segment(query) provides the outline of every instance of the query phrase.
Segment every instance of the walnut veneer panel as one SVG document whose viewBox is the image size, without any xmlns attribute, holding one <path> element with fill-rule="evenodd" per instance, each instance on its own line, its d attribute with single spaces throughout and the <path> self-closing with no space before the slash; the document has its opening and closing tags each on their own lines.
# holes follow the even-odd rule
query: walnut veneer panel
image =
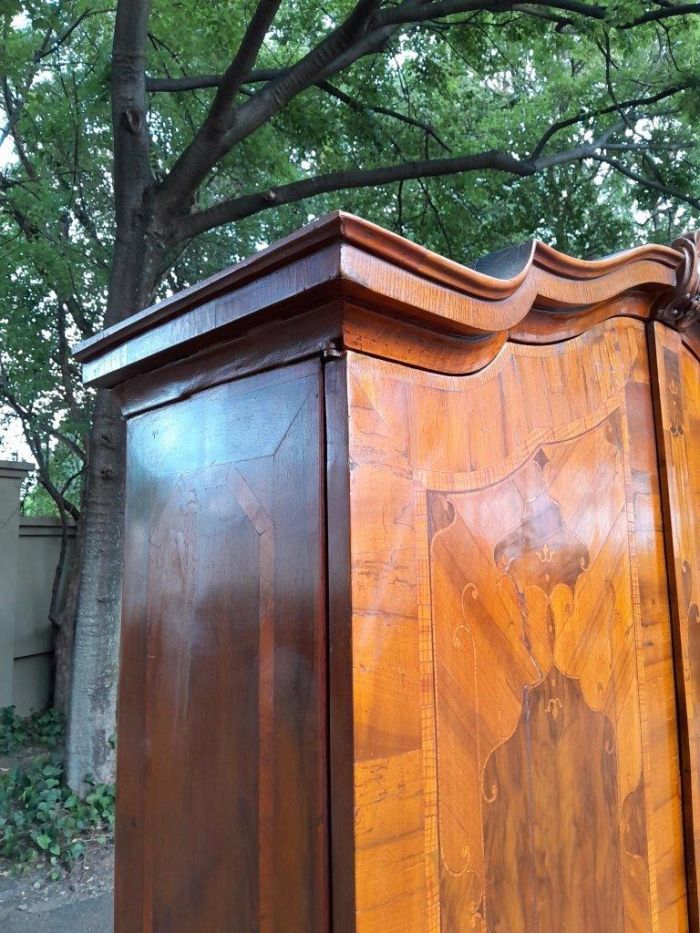
<svg viewBox="0 0 700 933">
<path fill-rule="evenodd" d="M 117 827 L 116 928 L 122 933 L 252 930 L 298 933 L 327 929 L 325 734 L 325 669 L 320 402 L 320 365 L 315 361 L 219 386 L 130 420 L 127 502 L 126 584 L 124 594 L 118 758 L 119 801 Z"/>
<path fill-rule="evenodd" d="M 349 353 L 348 367 L 354 833 L 340 845 L 354 846 L 354 927 L 363 933 L 460 933 L 464 931 L 671 931 L 687 929 L 673 666 L 645 326 L 629 319 L 614 319 L 566 343 L 547 346 L 506 345 L 494 363 L 475 376 L 445 377 Z"/>
<path fill-rule="evenodd" d="M 655 362 L 658 379 L 658 413 L 659 447 L 662 470 L 662 490 L 665 494 L 667 542 L 674 621 L 677 634 L 677 664 L 680 700 L 680 729 L 684 755 L 684 805 L 689 852 L 689 883 L 692 887 L 693 905 L 697 911 L 698 873 L 697 859 L 700 853 L 700 361 L 683 342 L 681 335 L 657 323 L 653 333 Z"/>
</svg>

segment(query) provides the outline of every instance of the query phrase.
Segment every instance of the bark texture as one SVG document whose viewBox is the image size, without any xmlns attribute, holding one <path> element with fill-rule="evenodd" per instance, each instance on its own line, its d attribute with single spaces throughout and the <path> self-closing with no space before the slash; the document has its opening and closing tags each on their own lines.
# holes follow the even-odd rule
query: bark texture
<svg viewBox="0 0 700 933">
<path fill-rule="evenodd" d="M 67 738 L 67 780 L 71 787 L 80 789 L 88 773 L 100 781 L 111 781 L 114 777 L 114 759 L 111 738 L 115 728 L 122 556 L 124 445 L 123 424 L 117 402 L 108 392 L 101 391 L 96 399 L 82 522 L 82 572 L 79 580 L 73 642 L 73 668 Z"/>
<path fill-rule="evenodd" d="M 75 617 L 66 756 L 66 773 L 69 786 L 82 790 L 87 773 L 104 782 L 114 781 L 115 759 L 112 737 L 115 732 L 122 572 L 125 450 L 124 425 L 116 399 L 103 389 L 97 393 L 90 436 L 80 532 L 80 560 L 76 567 L 77 578 L 69 581 L 75 592 Z M 114 145 L 115 212 L 117 228 L 105 323 L 108 327 L 149 303 L 163 253 L 154 229 L 153 197 L 154 183 L 150 167 L 145 81 L 147 31 L 151 4 L 142 0 L 121 0 L 117 9 L 113 53 L 112 110 Z"/>
</svg>

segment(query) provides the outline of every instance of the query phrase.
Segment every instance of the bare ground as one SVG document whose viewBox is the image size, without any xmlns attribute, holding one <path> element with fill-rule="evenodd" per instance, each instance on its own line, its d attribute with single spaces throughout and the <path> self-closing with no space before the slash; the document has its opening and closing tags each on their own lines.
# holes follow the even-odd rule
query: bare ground
<svg viewBox="0 0 700 933">
<path fill-rule="evenodd" d="M 62 880 L 50 881 L 46 867 L 16 878 L 8 871 L 0 871 L 0 930 L 4 933 L 64 933 L 112 933 L 113 850 L 111 846 L 95 846 L 88 848 L 85 858 Z"/>
<path fill-rule="evenodd" d="M 15 874 L 9 865 L 0 862 L 0 932 L 5 933 L 113 933 L 112 904 L 114 855 L 112 844 L 101 846 L 95 842 L 88 845 L 85 855 L 70 872 L 56 882 L 49 879 L 49 869 L 45 866 L 21 875 Z M 28 747 L 12 755 L 0 756 L 0 771 L 47 752 L 46 749 Z"/>
</svg>

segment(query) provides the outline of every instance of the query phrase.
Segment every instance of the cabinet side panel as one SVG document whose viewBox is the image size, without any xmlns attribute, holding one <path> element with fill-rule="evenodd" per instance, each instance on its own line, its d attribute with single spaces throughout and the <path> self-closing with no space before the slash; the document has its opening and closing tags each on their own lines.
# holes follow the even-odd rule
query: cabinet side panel
<svg viewBox="0 0 700 933">
<path fill-rule="evenodd" d="M 651 774 L 650 795 L 650 816 L 653 833 L 653 858 L 656 868 L 650 879 L 654 895 L 658 900 L 659 930 L 679 930 L 687 924 L 689 905 L 686 896 L 686 880 L 681 867 L 685 852 L 683 837 L 682 793 L 673 638 L 665 559 L 664 526 L 652 399 L 649 389 L 650 369 L 648 355 L 642 347 L 626 393 L 630 440 L 630 475 L 632 490 L 634 542 L 634 561 L 636 565 L 639 607 L 638 649 L 642 659 L 645 684 L 644 717 L 647 724 L 649 769 Z"/>
<path fill-rule="evenodd" d="M 507 345 L 493 364 L 473 376 L 451 378 L 349 353 L 348 362 L 356 877 L 357 931 L 439 933 L 496 930 L 684 931 L 687 927 L 674 679 L 648 358 L 643 324 L 617 318 L 565 343 L 546 346 Z"/>
<path fill-rule="evenodd" d="M 684 816 L 686 830 L 689 896 L 696 921 L 698 917 L 698 856 L 700 852 L 700 416 L 700 362 L 683 343 L 680 335 L 657 323 L 651 333 L 653 357 L 655 361 L 657 424 L 666 531 L 666 543 L 676 647 L 676 658 L 681 746 L 683 764 Z"/>
<path fill-rule="evenodd" d="M 117 933 L 235 929 L 303 932 L 327 929 L 325 702 L 326 680 L 323 566 L 322 439 L 319 365 L 311 362 L 223 385 L 132 419 L 128 426 L 126 554 L 119 717 L 116 912 Z"/>
</svg>

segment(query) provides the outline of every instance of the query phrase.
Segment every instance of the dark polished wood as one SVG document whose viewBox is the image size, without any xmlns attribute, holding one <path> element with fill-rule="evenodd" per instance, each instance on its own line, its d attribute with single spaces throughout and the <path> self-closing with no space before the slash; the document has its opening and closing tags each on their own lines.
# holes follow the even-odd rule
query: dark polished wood
<svg viewBox="0 0 700 933">
<path fill-rule="evenodd" d="M 332 929 L 337 933 L 352 933 L 355 929 L 354 847 L 347 842 L 354 838 L 355 813 L 353 675 L 350 514 L 350 472 L 348 468 L 348 432 L 347 365 L 344 357 L 330 359 L 324 368 L 326 413 L 326 483 L 329 674 L 329 767 L 331 794 Z"/>
<path fill-rule="evenodd" d="M 322 535 L 321 408 L 319 363 L 315 361 L 205 390 L 176 406 L 156 409 L 129 421 L 128 505 L 119 720 L 116 927 L 120 931 L 320 930 L 327 928 L 326 711 L 326 667 Z"/>
<path fill-rule="evenodd" d="M 466 268 L 350 215 L 335 213 L 230 269 L 85 342 L 76 350 L 88 384 L 113 387 L 128 423 L 127 541 L 119 712 L 116 933 L 459 933 L 463 931 L 679 933 L 698 928 L 696 854 L 700 840 L 700 620 L 700 370 L 698 237 L 685 236 L 669 247 L 650 245 L 591 262 L 572 259 L 536 241 Z"/>
</svg>

